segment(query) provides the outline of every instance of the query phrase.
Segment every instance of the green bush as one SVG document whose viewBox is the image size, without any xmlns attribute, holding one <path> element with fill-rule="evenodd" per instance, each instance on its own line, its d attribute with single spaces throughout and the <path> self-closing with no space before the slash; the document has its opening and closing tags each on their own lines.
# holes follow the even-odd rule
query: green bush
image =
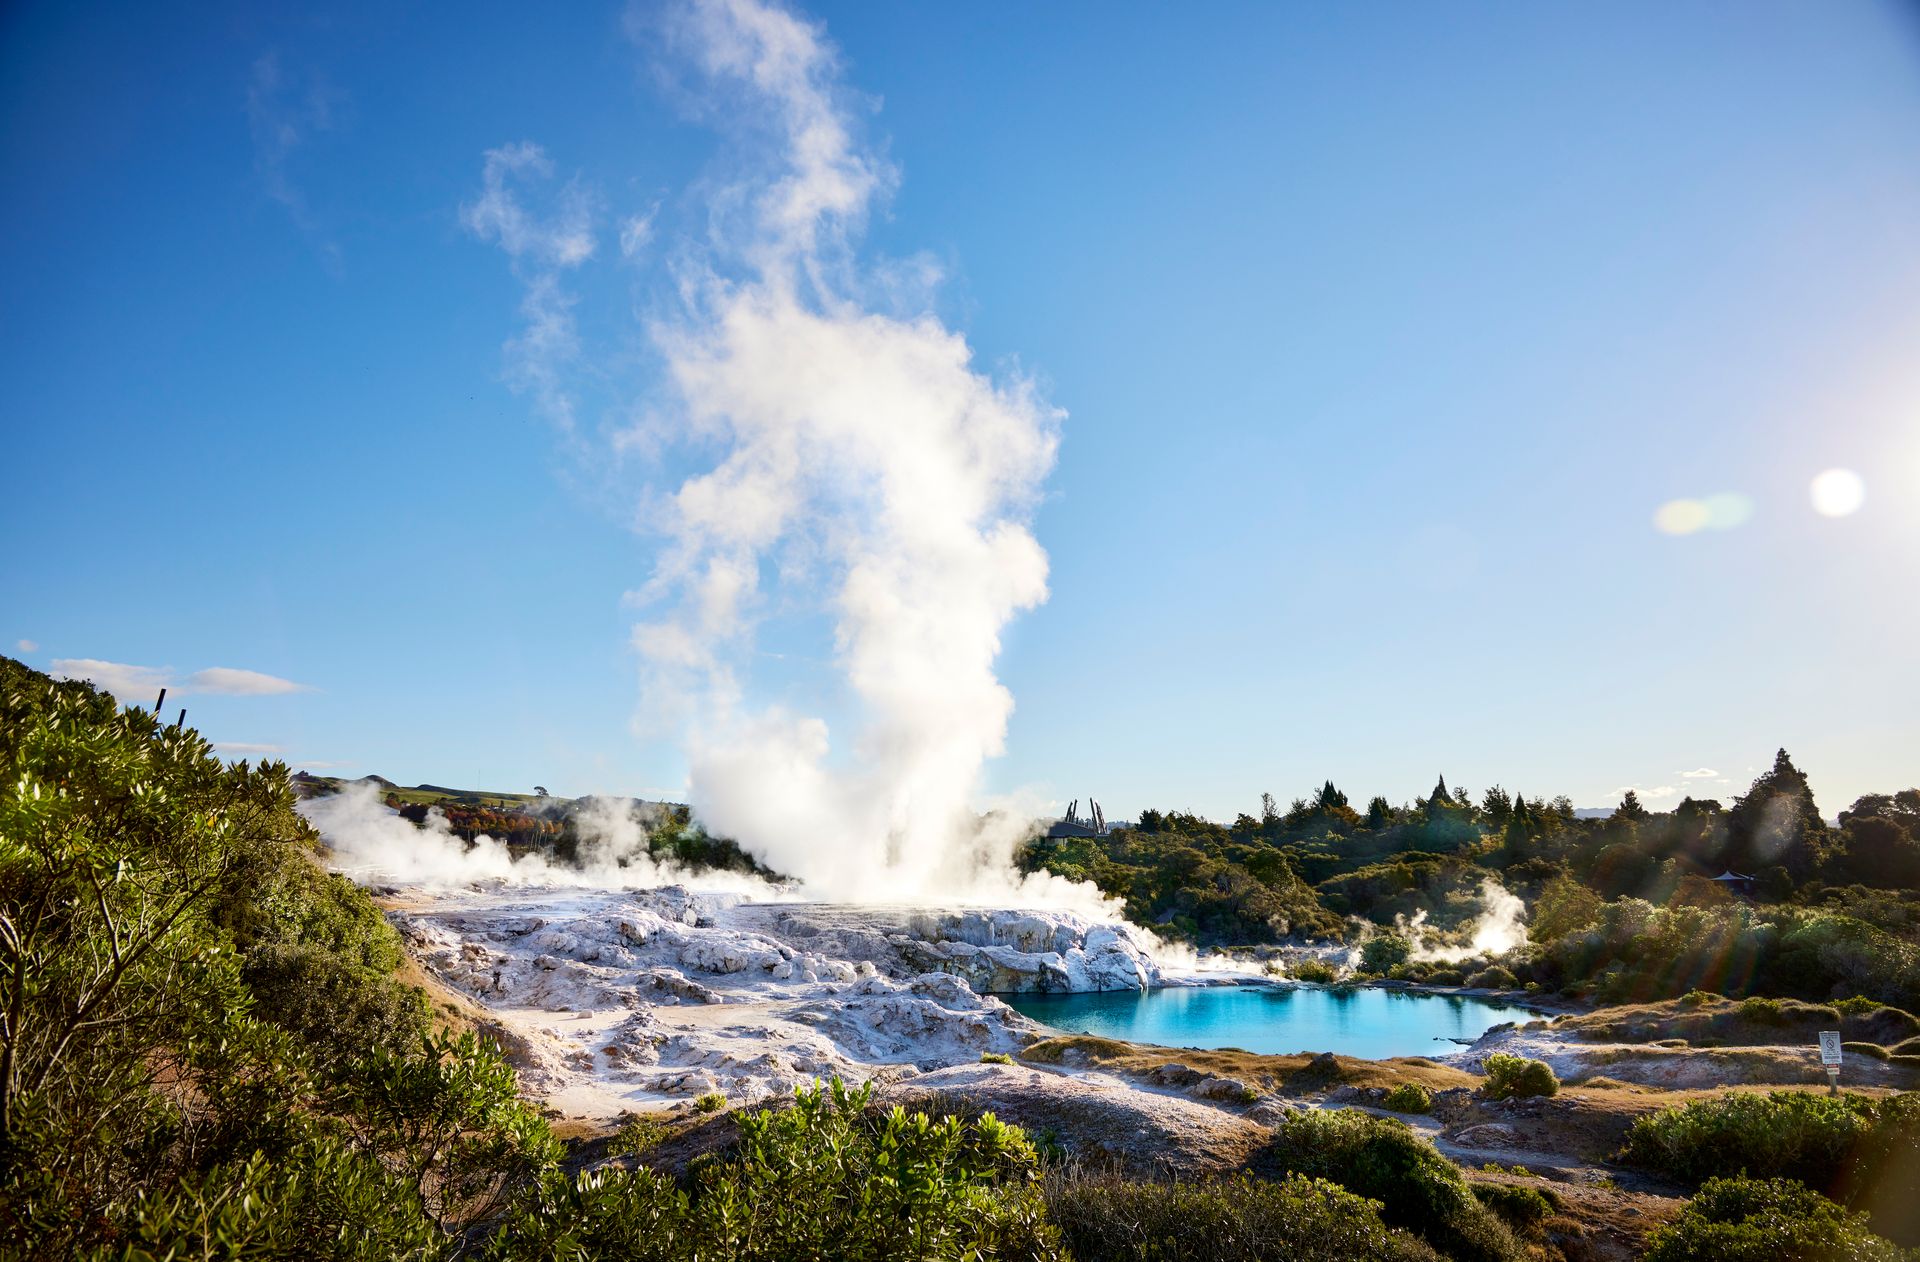
<svg viewBox="0 0 1920 1262">
<path fill-rule="evenodd" d="M 1647 1262 L 1903 1262 L 1910 1255 L 1868 1229 L 1865 1215 L 1851 1212 L 1797 1182 L 1781 1179 L 1721 1178 L 1706 1183 L 1673 1223 L 1653 1233 L 1646 1256 Z"/>
<path fill-rule="evenodd" d="M 1333 1180 L 1358 1195 L 1382 1202 L 1382 1218 L 1390 1225 L 1416 1232 L 1440 1252 L 1461 1262 L 1498 1262 L 1522 1256 L 1521 1248 L 1506 1226 L 1474 1197 L 1460 1171 L 1403 1122 L 1350 1109 L 1297 1111 L 1283 1122 L 1259 1161 L 1273 1169 Z"/>
<path fill-rule="evenodd" d="M 1621 1159 L 1694 1185 L 1731 1175 L 1795 1179 L 1843 1203 L 1871 1209 L 1878 1230 L 1905 1243 L 1920 1243 L 1920 1219 L 1912 1195 L 1900 1193 L 1897 1185 L 1920 1172 L 1920 1092 L 1878 1099 L 1852 1093 L 1830 1096 L 1821 1092 L 1731 1093 L 1641 1118 L 1629 1131 Z"/>
<path fill-rule="evenodd" d="M 1289 967 L 1289 974 L 1294 980 L 1311 983 L 1328 984 L 1337 980 L 1338 974 L 1335 969 L 1321 960 L 1309 958 L 1298 961 Z"/>
<path fill-rule="evenodd" d="M 1411 953 L 1412 944 L 1404 935 L 1384 931 L 1368 939 L 1361 949 L 1360 967 L 1362 971 L 1374 974 L 1386 974 L 1396 966 L 1406 964 Z"/>
<path fill-rule="evenodd" d="M 711 1091 L 702 1094 L 694 1099 L 693 1106 L 696 1111 L 702 1113 L 716 1113 L 726 1108 L 727 1099 L 723 1092 Z"/>
<path fill-rule="evenodd" d="M 1437 1259 L 1432 1250 L 1416 1238 L 1384 1224 L 1379 1205 L 1330 1182 L 1293 1175 L 1272 1182 L 1243 1176 L 1209 1181 L 1167 1182 L 1057 1173 L 1044 1184 L 1047 1209 L 1074 1258 L 1106 1262 L 1173 1262 L 1196 1257 L 1218 1262 L 1396 1262 Z"/>
<path fill-rule="evenodd" d="M 980 1063 L 987 1064 L 996 1064 L 1011 1065 L 1013 1061 L 1012 1057 L 1003 1053 L 987 1052 L 981 1054 Z"/>
<path fill-rule="evenodd" d="M 1487 1081 L 1482 1090 L 1489 1099 L 1499 1099 L 1556 1095 L 1559 1083 L 1550 1066 L 1541 1061 L 1502 1053 L 1488 1055 L 1485 1064 Z"/>
<path fill-rule="evenodd" d="M 1431 1092 L 1421 1084 L 1405 1081 L 1396 1085 L 1386 1092 L 1383 1102 L 1384 1107 L 1395 1112 L 1414 1114 L 1424 1114 L 1430 1111 L 1432 1104 Z"/>
<path fill-rule="evenodd" d="M 790 1108 L 742 1113 L 738 1146 L 731 1154 L 698 1168 L 689 1192 L 651 1171 L 603 1171 L 567 1179 L 552 1173 L 517 1201 L 487 1248 L 492 1262 L 579 1262 L 614 1257 L 645 1262 L 688 1262 L 722 1258 L 737 1262 L 787 1262 L 791 1259 L 845 1259 L 849 1262 L 881 1262 L 909 1258 L 948 1262 L 977 1258 L 1040 1262 L 1063 1257 L 1035 1183 L 1037 1155 L 1023 1133 L 986 1114 L 970 1123 L 896 1109 L 882 1116 L 871 1109 L 871 1087 L 848 1089 L 835 1080 L 829 1087 L 801 1090 Z"/>
<path fill-rule="evenodd" d="M 1467 987 L 1503 990 L 1515 989 L 1518 985 L 1518 980 L 1511 971 L 1501 965 L 1494 965 L 1470 976 L 1466 982 Z"/>
<path fill-rule="evenodd" d="M 1558 1198 L 1553 1194 L 1525 1185 L 1487 1182 L 1472 1184 L 1472 1192 L 1481 1203 L 1497 1214 L 1519 1233 L 1530 1235 L 1537 1233 L 1541 1224 L 1559 1210 Z"/>
</svg>

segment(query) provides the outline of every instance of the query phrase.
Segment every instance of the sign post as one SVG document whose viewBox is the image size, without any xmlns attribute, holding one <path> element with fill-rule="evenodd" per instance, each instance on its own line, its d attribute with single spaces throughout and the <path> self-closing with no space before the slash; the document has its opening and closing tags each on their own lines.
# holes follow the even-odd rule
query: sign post
<svg viewBox="0 0 1920 1262">
<path fill-rule="evenodd" d="M 1841 1034 L 1837 1031 L 1821 1031 L 1818 1036 L 1821 1061 L 1829 1080 L 1831 1094 L 1836 1094 L 1842 1060 Z"/>
</svg>

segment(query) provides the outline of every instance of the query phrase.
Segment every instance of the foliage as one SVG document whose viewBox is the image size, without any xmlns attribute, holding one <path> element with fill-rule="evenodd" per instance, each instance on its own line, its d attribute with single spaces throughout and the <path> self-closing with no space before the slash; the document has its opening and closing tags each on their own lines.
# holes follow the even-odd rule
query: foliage
<svg viewBox="0 0 1920 1262">
<path fill-rule="evenodd" d="M 1388 1090 L 1382 1102 L 1384 1107 L 1394 1112 L 1414 1114 L 1426 1114 L 1432 1109 L 1432 1093 L 1423 1085 L 1411 1082 L 1404 1082 L 1396 1085 Z"/>
<path fill-rule="evenodd" d="M 1493 1053 L 1486 1058 L 1485 1065 L 1487 1080 L 1482 1092 L 1490 1099 L 1499 1099 L 1556 1095 L 1560 1085 L 1550 1066 L 1541 1061 L 1502 1053 Z"/>
<path fill-rule="evenodd" d="M 1908 1243 L 1920 1243 L 1920 1217 L 1910 1195 L 1896 1194 L 1892 1185 L 1920 1171 L 1920 1092 L 1878 1099 L 1858 1094 L 1777 1091 L 1769 1093 L 1730 1093 L 1641 1118 L 1629 1131 L 1621 1159 L 1693 1184 L 1734 1174 L 1795 1179 L 1848 1205 L 1871 1206 L 1878 1228 Z"/>
<path fill-rule="evenodd" d="M 1152 1181 L 1062 1173 L 1049 1177 L 1044 1189 L 1048 1211 L 1074 1257 L 1112 1262 L 1171 1262 L 1192 1257 L 1218 1262 L 1411 1262 L 1437 1256 L 1419 1240 L 1385 1225 L 1378 1205 L 1327 1181 L 1292 1175 L 1276 1181 L 1240 1177 L 1192 1182 Z"/>
<path fill-rule="evenodd" d="M 848 1089 L 838 1083 L 799 1091 L 792 1107 L 742 1114 L 739 1144 L 731 1156 L 700 1168 L 688 1192 L 650 1171 L 602 1171 L 567 1179 L 553 1173 L 517 1201 L 487 1252 L 497 1262 L 614 1257 L 678 1262 L 714 1258 L 772 1262 L 838 1259 L 1050 1259 L 1062 1256 L 1036 1187 L 1036 1152 L 1023 1133 L 986 1115 L 968 1123 L 898 1109 L 879 1116 L 871 1109 L 871 1088 Z"/>
<path fill-rule="evenodd" d="M 1333 1180 L 1358 1195 L 1383 1202 L 1382 1216 L 1388 1224 L 1417 1232 L 1441 1253 L 1462 1262 L 1494 1261 L 1524 1256 L 1510 1231 L 1474 1197 L 1460 1171 L 1402 1122 L 1350 1109 L 1296 1111 L 1281 1124 L 1263 1159 L 1278 1170 Z"/>
<path fill-rule="evenodd" d="M 1558 1195 L 1525 1185 L 1490 1182 L 1472 1184 L 1472 1190 L 1477 1199 L 1509 1224 L 1516 1232 L 1530 1236 L 1536 1233 L 1543 1222 L 1559 1209 Z"/>
<path fill-rule="evenodd" d="M 1911 1255 L 1869 1231 L 1864 1214 L 1852 1213 L 1799 1183 L 1783 1179 L 1722 1178 L 1709 1181 L 1684 1209 L 1677 1220 L 1653 1234 L 1645 1257 L 1651 1262 L 1905 1262 Z"/>
<path fill-rule="evenodd" d="M 1397 933 L 1379 933 L 1368 939 L 1361 949 L 1360 969 L 1364 972 L 1378 974 L 1386 973 L 1396 966 L 1406 963 L 1412 951 L 1412 944 L 1405 936 Z"/>
<path fill-rule="evenodd" d="M 1298 961 L 1289 966 L 1289 975 L 1296 981 L 1311 983 L 1330 984 L 1337 980 L 1338 972 L 1322 960 L 1307 958 Z"/>
<path fill-rule="evenodd" d="M 1502 966 L 1495 965 L 1479 971 L 1466 978 L 1466 985 L 1473 988 L 1490 989 L 1512 989 L 1518 986 L 1518 979 L 1510 970 Z"/>
<path fill-rule="evenodd" d="M 711 1091 L 702 1094 L 693 1101 L 693 1105 L 696 1111 L 702 1113 L 712 1113 L 724 1110 L 728 1102 L 723 1092 Z"/>
<path fill-rule="evenodd" d="M 1004 1053 L 986 1052 L 980 1055 L 980 1062 L 987 1064 L 1000 1064 L 1009 1065 L 1013 1063 L 1012 1057 Z"/>
</svg>

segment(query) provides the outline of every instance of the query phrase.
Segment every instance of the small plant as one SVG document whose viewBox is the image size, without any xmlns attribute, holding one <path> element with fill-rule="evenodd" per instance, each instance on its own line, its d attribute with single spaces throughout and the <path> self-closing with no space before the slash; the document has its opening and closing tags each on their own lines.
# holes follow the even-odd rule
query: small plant
<svg viewBox="0 0 1920 1262">
<path fill-rule="evenodd" d="M 1902 1262 L 1907 1253 L 1869 1230 L 1866 1215 L 1849 1211 L 1797 1182 L 1784 1179 L 1761 1180 L 1741 1177 L 1710 1180 L 1672 1223 L 1653 1234 L 1645 1257 L 1651 1262 L 1777 1262 L 1802 1259 L 1846 1259 L 1850 1262 Z"/>
<path fill-rule="evenodd" d="M 1715 1000 L 1718 996 L 1706 991 L 1694 989 L 1681 996 L 1677 1002 L 1683 1007 L 1694 1008 L 1701 1007 Z"/>
<path fill-rule="evenodd" d="M 1472 1185 L 1473 1193 L 1479 1201 L 1523 1234 L 1530 1234 L 1560 1207 L 1557 1195 L 1533 1187 L 1501 1183 L 1479 1183 Z"/>
<path fill-rule="evenodd" d="M 1501 965 L 1494 965 L 1469 976 L 1465 984 L 1469 987 L 1479 989 L 1507 990 L 1515 988 L 1518 984 L 1517 978 L 1511 971 Z"/>
<path fill-rule="evenodd" d="M 1407 963 L 1412 951 L 1412 944 L 1405 936 L 1390 932 L 1378 933 L 1368 940 L 1362 948 L 1360 968 L 1367 973 L 1386 974 L 1395 967 Z"/>
<path fill-rule="evenodd" d="M 1488 1057 L 1485 1064 L 1488 1079 L 1482 1091 L 1490 1100 L 1525 1097 L 1545 1097 L 1555 1095 L 1559 1088 L 1559 1083 L 1550 1066 L 1542 1061 L 1497 1052 Z"/>
<path fill-rule="evenodd" d="M 1394 1086 L 1387 1092 L 1383 1101 L 1384 1107 L 1395 1112 L 1414 1114 L 1427 1114 L 1432 1107 L 1432 1095 L 1427 1088 L 1417 1083 L 1403 1082 Z"/>
<path fill-rule="evenodd" d="M 1786 1014 L 1782 1004 L 1777 1000 L 1754 995 L 1742 1001 L 1737 1008 L 1738 1017 L 1742 1020 L 1759 1024 L 1779 1025 L 1786 1020 Z"/>
<path fill-rule="evenodd" d="M 1012 1058 L 1009 1054 L 994 1052 L 985 1052 L 980 1055 L 980 1063 L 986 1064 L 1009 1065 L 1014 1063 Z"/>
<path fill-rule="evenodd" d="M 1290 975 L 1295 981 L 1322 984 L 1333 983 L 1337 978 L 1337 971 L 1322 960 L 1308 958 L 1291 966 Z"/>
<path fill-rule="evenodd" d="M 693 1106 L 698 1113 L 709 1114 L 717 1112 L 727 1107 L 727 1097 L 719 1091 L 711 1091 L 698 1096 L 693 1102 Z"/>
<path fill-rule="evenodd" d="M 632 1114 L 625 1119 L 619 1128 L 608 1140 L 607 1153 L 617 1156 L 640 1156 L 656 1147 L 670 1135 L 671 1131 L 659 1118 L 646 1114 Z"/>
<path fill-rule="evenodd" d="M 1857 995 L 1850 998 L 1837 1001 L 1832 1006 L 1844 1016 L 1867 1016 L 1887 1006 L 1864 996 Z"/>
</svg>

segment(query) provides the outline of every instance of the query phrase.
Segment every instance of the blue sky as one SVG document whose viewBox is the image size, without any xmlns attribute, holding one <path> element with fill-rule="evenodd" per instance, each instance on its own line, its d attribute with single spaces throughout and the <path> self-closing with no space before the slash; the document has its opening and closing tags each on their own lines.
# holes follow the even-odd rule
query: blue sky
<svg viewBox="0 0 1920 1262">
<path fill-rule="evenodd" d="M 1737 793 L 1783 744 L 1810 774 L 1824 809 L 1920 781 L 1920 157 L 1920 20 L 1894 4 L 1607 5 L 810 6 L 838 50 L 858 136 L 899 173 L 860 246 L 863 259 L 937 263 L 934 309 L 992 372 L 1031 374 L 1066 419 L 1031 530 L 1050 557 L 1050 599 L 1007 626 L 997 671 L 1018 702 L 988 788 L 1231 815 L 1333 778 L 1352 794 L 1411 799 L 1435 779 L 1606 803 L 1633 784 L 1654 804 Z M 648 723 L 631 629 L 662 540 L 634 526 L 638 505 L 688 475 L 685 452 L 613 454 L 603 435 L 659 404 L 662 363 L 647 334 L 676 291 L 676 261 L 712 233 L 714 197 L 753 154 L 724 105 L 690 87 L 652 12 L 611 5 L 291 8 L 15 5 L 0 20 L 0 405 L 7 493 L 0 503 L 0 648 L 42 668 L 83 659 L 164 672 L 208 737 L 336 772 L 465 785 L 674 793 L 688 774 L 676 742 Z M 513 365 L 527 278 L 468 224 L 489 149 L 538 144 L 553 169 L 541 195 L 589 209 L 598 249 L 568 276 L 581 351 L 566 369 L 579 432 L 559 433 Z M 849 722 L 829 624 L 800 607 L 763 625 L 742 678 L 754 698 Z M 1744 522 L 1677 535 L 1655 528 L 1663 504 L 1726 493 Z M 1814 511 L 1809 483 L 1833 467 L 1858 473 L 1866 499 L 1845 516 Z M 649 225 L 629 258 L 617 238 L 635 218 Z"/>
</svg>

